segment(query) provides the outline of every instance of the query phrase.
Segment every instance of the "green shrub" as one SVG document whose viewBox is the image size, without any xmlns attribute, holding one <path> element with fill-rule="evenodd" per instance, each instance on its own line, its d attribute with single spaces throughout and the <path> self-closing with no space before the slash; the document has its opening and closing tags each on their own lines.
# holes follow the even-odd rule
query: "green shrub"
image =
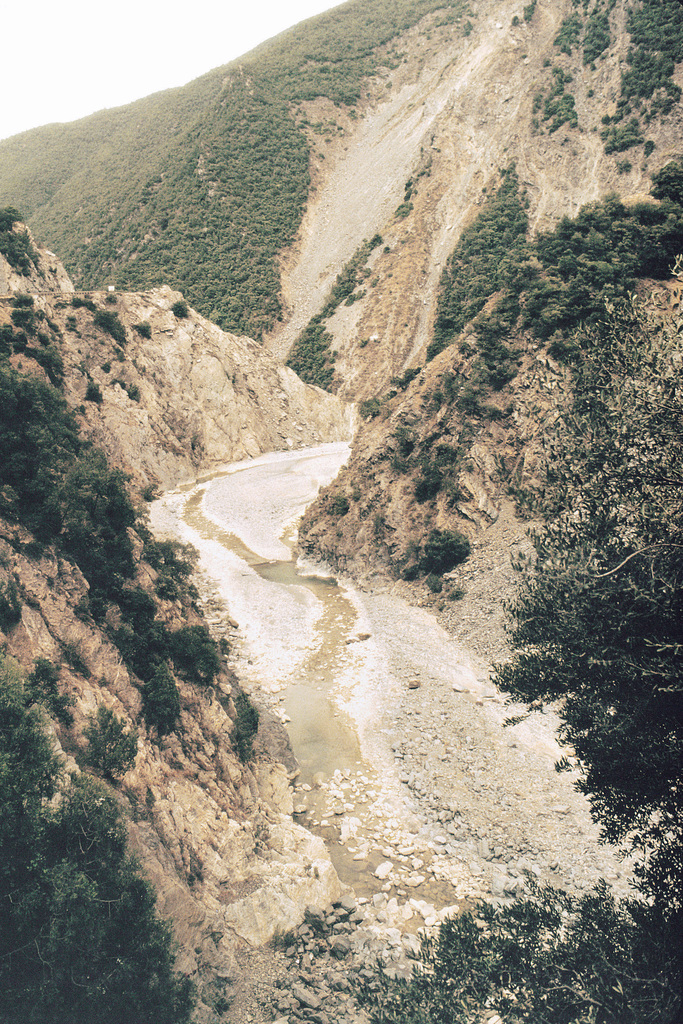
<svg viewBox="0 0 683 1024">
<path fill-rule="evenodd" d="M 594 9 L 587 21 L 583 42 L 583 65 L 588 65 L 596 61 L 609 46 L 611 41 L 609 22 L 609 15 L 605 12 Z"/>
<path fill-rule="evenodd" d="M 480 1020 L 483 1007 L 513 1024 L 561 1024 L 596 1021 L 606 1024 L 658 1024 L 675 1020 L 675 940 L 670 930 L 646 905 L 630 900 L 618 905 L 604 882 L 578 898 L 551 887 L 540 889 L 530 882 L 531 895 L 501 908 L 485 903 L 443 923 L 433 938 L 423 938 L 418 965 L 409 980 L 393 982 L 379 965 L 373 979 L 359 992 L 372 1024 L 466 1024 Z"/>
<path fill-rule="evenodd" d="M 42 541 L 58 536 L 61 527 L 60 492 L 63 478 L 68 468 L 77 459 L 80 449 L 77 425 L 62 396 L 50 385 L 34 377 L 23 376 L 8 364 L 0 364 L 0 447 L 5 454 L 0 463 L 0 488 L 4 498 L 4 512 L 15 516 Z"/>
<path fill-rule="evenodd" d="M 80 644 L 75 642 L 63 641 L 61 643 L 63 656 L 72 669 L 86 678 L 90 677 L 90 671 L 82 655 Z"/>
<path fill-rule="evenodd" d="M 339 517 L 343 516 L 347 514 L 350 506 L 348 498 L 345 495 L 337 494 L 329 497 L 327 505 L 327 509 L 331 515 Z"/>
<path fill-rule="evenodd" d="M 125 328 L 121 322 L 117 313 L 107 310 L 98 309 L 95 313 L 93 321 L 96 326 L 107 333 L 120 345 L 124 346 L 126 342 Z"/>
<path fill-rule="evenodd" d="M 200 684 L 205 685 L 212 683 L 220 668 L 220 659 L 217 652 L 216 645 L 205 626 L 200 625 L 182 627 L 168 635 L 169 648 L 176 667 L 189 679 Z"/>
<path fill-rule="evenodd" d="M 196 590 L 189 581 L 197 560 L 197 551 L 191 546 L 170 540 L 158 541 L 150 537 L 145 543 L 144 557 L 157 573 L 155 588 L 159 597 L 170 600 L 186 597 L 192 600 L 196 597 Z M 154 500 L 154 487 L 145 500 Z"/>
<path fill-rule="evenodd" d="M 171 310 L 174 316 L 178 319 L 186 319 L 189 315 L 189 308 L 187 302 L 184 300 L 178 300 L 172 305 Z"/>
<path fill-rule="evenodd" d="M 149 680 L 144 686 L 142 691 L 144 714 L 148 726 L 155 727 L 159 736 L 166 735 L 174 730 L 180 716 L 181 709 L 179 693 L 175 680 L 166 662 L 162 662 Z"/>
<path fill-rule="evenodd" d="M 373 398 L 364 400 L 359 403 L 359 414 L 364 419 L 376 417 L 379 414 L 381 406 L 378 398 Z"/>
<path fill-rule="evenodd" d="M 21 620 L 21 603 L 17 586 L 14 579 L 9 579 L 7 582 L 0 584 L 0 627 L 5 633 Z"/>
<path fill-rule="evenodd" d="M 422 571 L 438 575 L 442 575 L 467 559 L 470 553 L 470 542 L 464 535 L 458 532 L 434 529 L 424 544 L 421 565 Z"/>
<path fill-rule="evenodd" d="M 683 205 L 683 163 L 671 162 L 667 164 L 651 178 L 653 182 L 652 195 L 659 200 L 668 200 L 677 204 Z"/>
<path fill-rule="evenodd" d="M 384 241 L 379 234 L 368 240 L 364 241 L 338 275 L 321 312 L 312 318 L 296 340 L 289 353 L 287 364 L 306 382 L 331 391 L 334 381 L 334 357 L 331 346 L 334 337 L 324 329 L 324 321 L 330 317 L 343 302 L 356 301 L 352 298 L 355 289 L 369 273 L 365 265 L 371 252 Z"/>
<path fill-rule="evenodd" d="M 122 625 L 113 632 L 113 638 L 129 668 L 145 682 L 149 681 L 160 665 L 171 656 L 169 645 L 168 632 L 164 624 L 156 619 L 157 606 L 152 598 L 144 589 L 127 586 L 117 595 L 123 621 Z"/>
<path fill-rule="evenodd" d="M 94 596 L 103 595 L 114 598 L 119 594 L 125 581 L 133 576 L 135 569 L 132 544 L 127 530 L 135 524 L 135 511 L 126 488 L 126 477 L 120 470 L 109 470 L 106 458 L 102 452 L 91 450 L 81 457 L 67 472 L 60 490 L 61 511 L 63 523 L 62 541 L 65 548 L 75 559 L 91 586 Z"/>
<path fill-rule="evenodd" d="M 448 260 L 441 278 L 433 341 L 428 348 L 427 359 L 432 358 L 453 341 L 462 328 L 480 312 L 491 294 L 500 288 L 505 280 L 508 269 L 523 262 L 526 252 L 526 234 L 528 223 L 523 200 L 519 194 L 519 182 L 513 167 L 503 173 L 499 187 L 487 199 L 485 207 L 472 224 L 465 228 L 456 247 Z"/>
<path fill-rule="evenodd" d="M 235 690 L 232 696 L 237 715 L 234 725 L 233 740 L 237 754 L 243 764 L 249 762 L 253 756 L 253 739 L 258 730 L 259 716 L 258 710 L 242 690 Z"/>
<path fill-rule="evenodd" d="M 54 345 L 49 344 L 40 349 L 31 349 L 30 354 L 35 360 L 45 371 L 51 384 L 55 386 L 61 386 L 64 379 L 64 363 L 61 354 Z"/>
<path fill-rule="evenodd" d="M 148 339 L 152 338 L 152 333 L 151 326 L 148 321 L 144 321 L 137 324 L 133 325 L 133 329 L 142 337 Z"/>
<path fill-rule="evenodd" d="M 193 992 L 187 979 L 174 975 L 174 949 L 170 928 L 156 917 L 154 892 L 126 850 L 126 823 L 119 805 L 98 781 L 85 774 L 62 781 L 61 769 L 43 719 L 12 664 L 0 656 L 0 860 L 2 883 L 0 887 L 0 1018 L 8 1024 L 135 1024 L 153 1020 L 157 1024 L 189 1024 Z"/>
<path fill-rule="evenodd" d="M 103 400 L 102 392 L 98 383 L 91 379 L 88 382 L 85 394 L 85 400 L 93 402 L 97 404 L 101 404 Z"/>
<path fill-rule="evenodd" d="M 68 727 L 73 723 L 73 716 L 69 709 L 74 700 L 65 694 L 61 694 L 58 687 L 59 671 L 55 665 L 47 659 L 41 657 L 35 661 L 33 670 L 28 677 L 25 689 L 27 700 L 27 706 L 36 703 L 42 704 L 50 714 L 57 718 L 62 724 Z"/>
<path fill-rule="evenodd" d="M 14 224 L 21 222 L 21 214 L 14 208 L 8 207 L 0 210 L 0 252 L 14 270 L 21 274 L 26 275 L 30 274 L 34 264 L 37 268 L 39 258 L 37 252 L 31 242 L 27 231 L 17 232 L 13 230 Z"/>
<path fill-rule="evenodd" d="M 582 19 L 576 12 L 563 19 L 560 30 L 554 40 L 554 45 L 559 47 L 562 52 L 571 55 L 572 48 L 577 45 L 581 34 L 582 26 Z"/>
<path fill-rule="evenodd" d="M 74 308 L 86 308 L 91 312 L 95 313 L 97 307 L 91 299 L 76 295 L 74 295 L 71 300 L 71 306 Z"/>
<path fill-rule="evenodd" d="M 443 582 L 440 576 L 433 573 L 431 573 L 426 576 L 425 582 L 429 590 L 433 593 L 441 593 L 443 589 Z"/>
<path fill-rule="evenodd" d="M 630 121 L 606 126 L 600 133 L 600 137 L 605 142 L 605 153 L 621 152 L 636 145 L 643 143 L 644 139 L 641 133 L 639 122 L 637 118 L 631 118 Z"/>
<path fill-rule="evenodd" d="M 90 717 L 89 723 L 83 732 L 88 740 L 88 747 L 84 759 L 89 766 L 102 773 L 107 779 L 114 780 L 122 778 L 135 764 L 138 738 L 136 730 L 126 731 L 123 724 L 110 709 L 100 705 L 95 715 Z"/>
</svg>

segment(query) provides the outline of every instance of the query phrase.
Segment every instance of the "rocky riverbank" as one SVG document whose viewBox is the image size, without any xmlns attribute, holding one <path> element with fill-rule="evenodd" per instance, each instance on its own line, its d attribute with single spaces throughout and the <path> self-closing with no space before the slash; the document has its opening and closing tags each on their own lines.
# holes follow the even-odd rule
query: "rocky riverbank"
<svg viewBox="0 0 683 1024">
<path fill-rule="evenodd" d="M 510 728 L 503 722 L 513 711 L 490 681 L 490 664 L 507 656 L 501 600 L 514 592 L 511 554 L 527 543 L 521 526 L 512 518 L 480 537 L 467 564 L 455 572 L 448 586 L 460 595 L 455 602 L 390 581 L 342 582 L 358 612 L 353 634 L 345 641 L 354 652 L 362 651 L 365 670 L 333 695 L 336 705 L 350 716 L 358 731 L 364 764 L 294 782 L 293 810 L 296 820 L 324 839 L 348 894 L 334 905 L 308 908 L 305 922 L 273 947 L 244 952 L 244 973 L 232 990 L 234 1001 L 223 1020 L 288 1024 L 301 1019 L 318 1024 L 360 1024 L 365 1019 L 353 996 L 360 985 L 370 982 L 378 954 L 396 975 L 409 971 L 421 930 L 434 928 L 444 917 L 483 900 L 509 901 L 527 890 L 529 877 L 580 893 L 604 876 L 620 893 L 628 890 L 628 868 L 601 844 L 584 798 L 574 790 L 575 775 L 557 773 L 553 766 L 562 752 L 556 741 L 556 717 L 538 713 Z M 259 693 L 252 685 L 252 693 L 284 720 L 285 694 L 270 686 Z M 213 593 L 213 618 L 222 618 Z M 239 653 L 239 632 L 233 631 L 234 648 Z M 207 601 L 212 585 L 204 580 Z"/>
</svg>

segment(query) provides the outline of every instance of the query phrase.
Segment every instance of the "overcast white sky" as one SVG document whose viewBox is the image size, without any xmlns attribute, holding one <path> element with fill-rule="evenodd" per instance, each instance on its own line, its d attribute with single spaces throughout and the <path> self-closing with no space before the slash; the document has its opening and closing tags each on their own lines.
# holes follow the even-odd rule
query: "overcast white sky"
<svg viewBox="0 0 683 1024">
<path fill-rule="evenodd" d="M 82 0 L 15 0 L 4 5 L 1 17 L 3 44 L 0 59 L 0 139 L 44 124 L 74 120 L 106 107 L 119 106 L 167 88 L 182 85 L 237 57 L 294 24 L 338 5 L 342 0 L 183 0 L 115 0 L 111 4 Z"/>
</svg>

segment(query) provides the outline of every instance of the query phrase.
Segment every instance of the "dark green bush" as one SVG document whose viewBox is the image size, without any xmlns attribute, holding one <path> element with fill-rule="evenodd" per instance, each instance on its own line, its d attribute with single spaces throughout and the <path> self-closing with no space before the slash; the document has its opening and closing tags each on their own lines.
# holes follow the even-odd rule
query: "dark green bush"
<svg viewBox="0 0 683 1024">
<path fill-rule="evenodd" d="M 84 730 L 88 743 L 85 760 L 88 765 L 103 774 L 107 779 L 114 780 L 122 778 L 135 764 L 138 737 L 136 731 L 127 731 L 122 723 L 111 710 L 101 705 Z"/>
<path fill-rule="evenodd" d="M 92 300 L 78 295 L 74 295 L 71 300 L 71 306 L 74 308 L 85 308 L 94 313 L 97 308 Z"/>
<path fill-rule="evenodd" d="M 212 683 L 220 668 L 220 659 L 214 642 L 205 626 L 199 625 L 182 627 L 174 632 L 168 634 L 169 649 L 176 667 L 191 681 L 204 685 Z"/>
<path fill-rule="evenodd" d="M 13 228 L 14 224 L 21 222 L 21 214 L 14 208 L 8 207 L 0 210 L 0 251 L 12 268 L 22 275 L 29 275 L 33 267 L 38 265 L 38 254 L 31 242 L 27 231 L 15 232 Z"/>
<path fill-rule="evenodd" d="M 426 355 L 431 358 L 452 342 L 468 321 L 472 320 L 483 307 L 490 296 L 504 284 L 508 269 L 521 263 L 525 257 L 528 220 L 519 191 L 519 182 L 513 167 L 503 173 L 500 185 L 487 199 L 485 208 L 463 232 L 455 250 L 449 258 L 441 280 L 433 340 Z"/>
<path fill-rule="evenodd" d="M 63 656 L 70 666 L 78 673 L 87 678 L 90 676 L 90 671 L 83 657 L 80 644 L 73 642 L 62 640 L 61 644 Z"/>
<path fill-rule="evenodd" d="M 126 342 L 125 328 L 121 322 L 117 313 L 107 310 L 98 309 L 95 313 L 93 321 L 96 326 L 107 333 L 120 345 L 124 346 Z"/>
<path fill-rule="evenodd" d="M 657 173 L 652 178 L 653 183 L 652 194 L 657 200 L 666 200 L 683 206 L 683 164 L 671 161 L 667 164 Z"/>
<path fill-rule="evenodd" d="M 234 725 L 233 740 L 238 756 L 243 763 L 249 762 L 253 756 L 253 740 L 258 730 L 259 716 L 258 710 L 242 690 L 235 690 L 232 695 L 237 715 Z"/>
<path fill-rule="evenodd" d="M 560 30 L 554 40 L 554 45 L 559 47 L 562 52 L 571 55 L 572 48 L 578 44 L 581 32 L 583 26 L 581 17 L 577 13 L 573 13 L 562 20 Z"/>
<path fill-rule="evenodd" d="M 676 1020 L 675 967 L 676 943 L 672 932 L 647 906 L 631 900 L 618 905 L 603 881 L 593 890 L 577 898 L 556 889 L 531 887 L 531 896 L 502 907 L 483 904 L 443 923 L 434 937 L 423 939 L 417 968 L 409 980 L 392 982 L 379 966 L 374 979 L 360 993 L 372 1024 L 466 1024 L 481 1020 L 482 1007 L 513 1024 L 562 1024 L 597 1021 L 607 1024 L 663 1024 Z"/>
<path fill-rule="evenodd" d="M 362 418 L 366 419 L 375 417 L 379 414 L 381 406 L 378 398 L 372 398 L 360 402 L 359 407 L 359 413 Z"/>
<path fill-rule="evenodd" d="M 69 709 L 74 700 L 65 694 L 61 694 L 58 687 L 59 671 L 55 665 L 47 659 L 42 657 L 35 660 L 34 667 L 27 680 L 25 690 L 27 701 L 27 706 L 37 703 L 43 705 L 49 713 L 55 717 L 64 725 L 68 727 L 73 723 L 73 716 Z"/>
<path fill-rule="evenodd" d="M 77 426 L 63 398 L 53 387 L 34 377 L 25 377 L 7 364 L 0 364 L 0 447 L 4 454 L 0 464 L 0 484 L 4 498 L 4 512 L 15 516 L 41 540 L 52 539 L 59 534 L 61 527 L 60 495 L 63 477 L 81 452 Z"/>
<path fill-rule="evenodd" d="M 144 686 L 142 691 L 144 714 L 147 725 L 156 728 L 158 735 L 163 736 L 173 731 L 180 717 L 181 707 L 178 689 L 174 678 L 166 662 L 162 662 L 148 681 Z"/>
<path fill-rule="evenodd" d="M 135 571 L 132 544 L 127 531 L 135 525 L 135 511 L 126 488 L 126 478 L 120 470 L 109 470 L 106 458 L 102 452 L 91 450 L 83 456 L 67 471 L 59 494 L 63 524 L 62 541 L 66 550 L 72 555 L 88 580 L 94 593 L 114 598 L 121 592 L 124 581 L 131 578 Z"/>
<path fill-rule="evenodd" d="M 441 593 L 443 589 L 443 582 L 440 576 L 433 573 L 431 573 L 426 576 L 425 582 L 429 590 L 433 593 Z"/>
<path fill-rule="evenodd" d="M 151 339 L 152 333 L 151 326 L 148 321 L 144 321 L 137 324 L 133 325 L 133 329 L 142 337 L 147 339 Z"/>
<path fill-rule="evenodd" d="M 325 389 L 330 389 L 334 379 L 334 360 L 331 348 L 333 338 L 331 334 L 325 330 L 320 318 L 314 318 L 300 334 L 290 351 L 286 364 L 291 368 L 306 382 Z"/>
<path fill-rule="evenodd" d="M 7 582 L 0 584 L 0 627 L 5 633 L 21 620 L 21 603 L 17 586 L 14 579 L 9 579 Z"/>
<path fill-rule="evenodd" d="M 340 517 L 347 514 L 350 506 L 348 498 L 345 495 L 337 494 L 332 496 L 328 499 L 327 508 L 330 514 L 334 516 Z"/>
<path fill-rule="evenodd" d="M 97 404 L 101 404 L 103 400 L 102 392 L 98 383 L 91 379 L 88 382 L 85 394 L 85 400 L 93 402 Z"/>
<path fill-rule="evenodd" d="M 583 65 L 593 64 L 609 46 L 611 41 L 609 22 L 609 17 L 606 12 L 594 9 L 587 21 L 583 42 Z"/>
<path fill-rule="evenodd" d="M 177 300 L 171 307 L 172 312 L 177 319 L 186 319 L 189 315 L 189 308 L 187 302 L 184 300 Z"/>
<path fill-rule="evenodd" d="M 61 354 L 55 346 L 51 344 L 46 344 L 43 348 L 30 350 L 30 354 L 35 360 L 45 371 L 51 384 L 58 387 L 62 385 L 64 378 L 64 363 Z"/>
<path fill-rule="evenodd" d="M 429 535 L 423 547 L 423 552 L 421 560 L 421 568 L 423 572 L 442 575 L 467 559 L 470 553 L 470 542 L 464 535 L 458 532 L 434 529 Z"/>
<path fill-rule="evenodd" d="M 162 598 L 172 600 L 184 597 L 194 600 L 196 596 L 196 589 L 191 585 L 190 580 L 197 558 L 197 551 L 191 546 L 170 540 L 158 541 L 150 537 L 145 541 L 144 556 L 146 560 L 158 574 L 155 586 L 158 596 Z M 151 493 L 150 497 L 144 500 L 153 500 L 155 494 Z"/>
<path fill-rule="evenodd" d="M 171 656 L 169 645 L 168 632 L 164 624 L 156 619 L 157 607 L 152 597 L 143 589 L 127 586 L 117 595 L 123 621 L 122 625 L 114 631 L 113 638 L 129 668 L 144 681 L 149 681 L 161 664 Z"/>
</svg>

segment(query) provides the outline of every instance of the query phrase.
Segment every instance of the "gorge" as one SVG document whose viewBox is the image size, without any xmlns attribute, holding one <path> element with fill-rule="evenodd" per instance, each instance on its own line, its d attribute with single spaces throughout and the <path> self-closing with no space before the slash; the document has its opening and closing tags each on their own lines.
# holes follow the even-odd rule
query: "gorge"
<svg viewBox="0 0 683 1024">
<path fill-rule="evenodd" d="M 147 1010 L 112 1006 L 96 986 L 130 968 L 122 941 L 96 974 L 58 883 L 74 869 L 47 840 L 75 788 L 85 787 L 89 828 L 101 806 L 115 812 L 177 942 L 174 978 L 195 986 L 195 1009 L 171 1008 L 155 1024 L 383 1024 L 485 1024 L 602 1019 L 609 1024 L 680 1024 L 673 959 L 680 932 L 680 616 L 680 360 L 683 229 L 683 10 L 677 1 L 351 0 L 190 85 L 70 125 L 49 126 L 0 143 L 0 607 L 4 709 L 0 794 L 16 812 L 11 741 L 18 706 L 48 739 L 63 773 L 34 799 L 37 856 L 26 861 L 43 918 L 12 909 L 21 857 L 9 857 L 1 907 L 25 937 L 0 949 L 0 1020 L 40 1024 L 139 1024 Z M 120 742 L 115 766 L 93 752 L 107 720 Z M 634 923 L 623 899 L 637 891 L 652 908 Z M 48 958 L 44 937 L 60 934 L 66 966 Z M 423 934 L 429 957 L 424 975 L 412 972 Z M 80 989 L 92 1000 L 74 1016 Z M 96 883 L 75 873 L 78 892 Z"/>
</svg>

